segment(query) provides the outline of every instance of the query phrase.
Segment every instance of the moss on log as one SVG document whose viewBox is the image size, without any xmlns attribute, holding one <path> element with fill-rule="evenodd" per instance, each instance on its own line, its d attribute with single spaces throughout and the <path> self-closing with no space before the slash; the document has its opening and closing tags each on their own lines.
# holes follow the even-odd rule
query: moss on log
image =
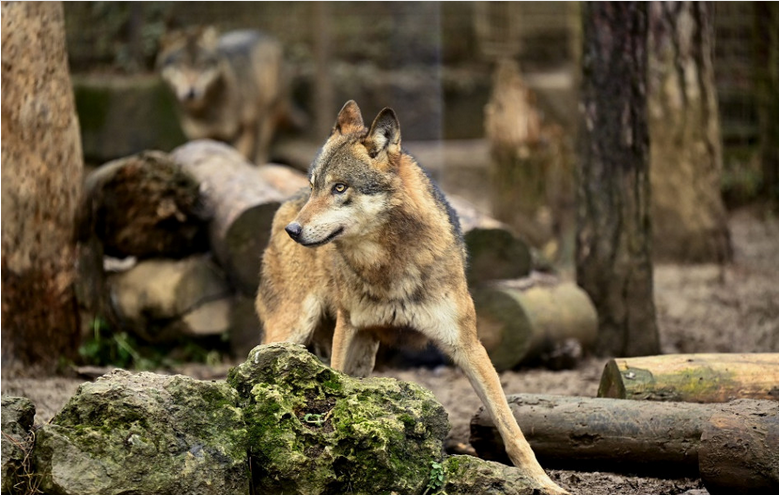
<svg viewBox="0 0 783 496">
<path fill-rule="evenodd" d="M 605 366 L 598 390 L 598 397 L 666 401 L 682 401 L 703 403 L 728 401 L 741 398 L 779 400 L 779 353 L 747 353 L 742 354 L 686 354 L 612 359 Z"/>
</svg>

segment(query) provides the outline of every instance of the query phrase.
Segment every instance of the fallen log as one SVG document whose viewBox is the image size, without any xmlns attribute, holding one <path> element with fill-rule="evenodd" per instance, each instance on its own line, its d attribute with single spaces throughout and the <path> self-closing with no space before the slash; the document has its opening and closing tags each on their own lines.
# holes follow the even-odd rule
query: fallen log
<svg viewBox="0 0 783 496">
<path fill-rule="evenodd" d="M 703 433 L 714 415 L 727 413 L 747 417 L 748 408 L 745 402 L 753 402 L 760 410 L 767 410 L 776 403 L 760 400 L 744 400 L 721 404 L 709 404 L 637 401 L 605 398 L 588 398 L 545 395 L 518 394 L 507 397 L 515 417 L 541 464 L 545 467 L 640 473 L 669 476 L 678 475 L 694 476 L 699 473 L 702 453 L 700 447 Z M 483 406 L 472 419 L 470 441 L 478 456 L 486 459 L 509 463 L 503 442 Z"/>
<path fill-rule="evenodd" d="M 213 252 L 233 284 L 246 295 L 253 296 L 257 290 L 260 270 L 260 258 L 269 238 L 273 216 L 280 205 L 289 195 L 269 184 L 262 173 L 234 149 L 224 144 L 207 140 L 199 140 L 188 143 L 172 151 L 172 158 L 199 182 L 206 207 L 211 214 L 209 237 Z"/>
<path fill-rule="evenodd" d="M 574 359 L 580 358 L 582 349 L 589 347 L 597 336 L 598 322 L 597 313 L 590 299 L 582 289 L 570 282 L 560 282 L 552 276 L 537 274 L 533 277 L 509 281 L 501 281 L 472 289 L 476 310 L 479 336 L 497 370 L 506 370 L 514 367 L 526 360 L 536 359 L 561 349 L 569 349 L 578 354 Z"/>
<path fill-rule="evenodd" d="M 605 366 L 598 390 L 598 397 L 667 401 L 682 401 L 703 403 L 728 401 L 741 398 L 779 400 L 779 353 L 743 353 L 738 354 L 686 354 L 612 359 Z"/>
<path fill-rule="evenodd" d="M 700 477 L 710 494 L 775 494 L 779 489 L 779 414 L 777 402 L 761 402 L 746 400 L 739 400 L 734 402 L 737 408 L 744 408 L 744 411 L 719 412 L 711 416 L 703 430 L 698 452 Z"/>
<path fill-rule="evenodd" d="M 221 270 L 206 256 L 197 255 L 181 260 L 154 259 L 143 261 L 127 271 L 109 275 L 107 281 L 113 310 L 120 325 L 150 342 L 171 341 L 182 335 L 197 336 L 221 334 L 230 328 L 230 316 L 233 292 L 227 283 Z"/>
<path fill-rule="evenodd" d="M 162 152 L 148 151 L 108 163 L 90 173 L 86 179 L 83 199 L 80 209 L 80 240 L 85 241 L 94 236 L 101 240 L 104 254 L 119 258 L 134 256 L 139 258 L 158 257 L 168 257 L 177 258 L 208 250 L 205 215 L 201 205 L 198 183 Z"/>
</svg>

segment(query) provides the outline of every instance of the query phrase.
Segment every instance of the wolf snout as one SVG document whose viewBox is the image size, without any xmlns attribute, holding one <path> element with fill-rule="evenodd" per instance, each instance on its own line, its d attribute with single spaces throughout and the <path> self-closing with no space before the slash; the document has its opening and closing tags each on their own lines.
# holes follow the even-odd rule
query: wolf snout
<svg viewBox="0 0 783 496">
<path fill-rule="evenodd" d="M 302 232 L 302 226 L 296 222 L 292 222 L 286 226 L 285 230 L 288 234 L 293 240 L 298 241 L 299 238 Z"/>
</svg>

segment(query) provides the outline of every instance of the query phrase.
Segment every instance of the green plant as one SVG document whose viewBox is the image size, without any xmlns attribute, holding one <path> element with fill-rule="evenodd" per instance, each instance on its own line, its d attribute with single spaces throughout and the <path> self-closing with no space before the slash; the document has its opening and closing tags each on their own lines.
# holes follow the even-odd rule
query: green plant
<svg viewBox="0 0 783 496">
<path fill-rule="evenodd" d="M 96 316 L 91 323 L 92 336 L 83 342 L 79 349 L 79 354 L 86 363 L 92 365 L 112 365 L 123 368 L 129 368 L 134 362 L 141 361 L 141 357 L 135 349 L 135 341 L 124 332 L 114 332 L 103 318 Z"/>
<path fill-rule="evenodd" d="M 97 315 L 91 322 L 92 334 L 80 345 L 79 354 L 84 364 L 99 366 L 111 366 L 129 369 L 148 370 L 172 367 L 182 363 L 191 362 L 204 363 L 215 368 L 223 363 L 229 341 L 223 337 L 199 340 L 183 336 L 178 341 L 161 344 L 148 343 L 124 331 L 113 329 L 105 319 Z"/>
<path fill-rule="evenodd" d="M 428 483 L 423 494 L 446 494 L 442 489 L 444 482 L 445 476 L 443 464 L 439 462 L 433 461 L 431 464 L 431 469 Z"/>
<path fill-rule="evenodd" d="M 318 414 L 312 413 L 308 413 L 303 417 L 303 421 L 307 423 L 314 424 L 320 426 L 326 421 L 324 417 L 326 415 L 322 413 Z"/>
</svg>

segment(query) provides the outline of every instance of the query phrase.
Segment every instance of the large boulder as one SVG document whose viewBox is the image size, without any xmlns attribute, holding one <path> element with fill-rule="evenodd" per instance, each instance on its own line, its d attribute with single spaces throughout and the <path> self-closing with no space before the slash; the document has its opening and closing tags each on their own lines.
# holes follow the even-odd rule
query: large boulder
<svg viewBox="0 0 783 496">
<path fill-rule="evenodd" d="M 430 392 L 416 385 L 388 378 L 355 379 L 326 367 L 303 347 L 289 344 L 257 346 L 250 352 L 248 360 L 230 372 L 228 380 L 241 394 L 248 432 L 254 492 L 259 493 L 317 494 L 377 494 L 395 492 L 401 494 L 422 494 L 428 485 L 432 463 L 443 459 L 443 441 L 449 429 L 446 412 Z"/>
<path fill-rule="evenodd" d="M 31 488 L 27 483 L 35 483 L 30 479 L 26 477 L 30 467 L 27 465 L 28 455 L 33 446 L 32 437 L 30 433 L 33 425 L 35 413 L 35 406 L 26 398 L 20 397 L 2 396 L 2 439 L 1 443 L 2 449 L 2 468 L 1 472 L 3 494 L 16 493 L 27 493 Z"/>
<path fill-rule="evenodd" d="M 41 490 L 48 494 L 107 494 L 130 493 L 163 494 L 237 494 L 249 491 L 249 475 L 247 469 L 247 435 L 237 392 L 224 382 L 201 381 L 182 376 L 166 376 L 143 372 L 138 374 L 116 370 L 92 383 L 83 384 L 51 423 L 38 430 L 35 452 L 36 468 L 41 477 Z"/>
</svg>

